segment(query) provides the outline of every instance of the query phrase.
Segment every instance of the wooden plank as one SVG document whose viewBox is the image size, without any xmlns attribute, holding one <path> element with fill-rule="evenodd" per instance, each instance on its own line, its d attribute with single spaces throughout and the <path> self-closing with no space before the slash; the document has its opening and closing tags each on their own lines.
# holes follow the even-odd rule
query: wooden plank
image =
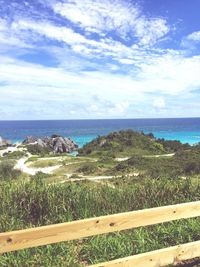
<svg viewBox="0 0 200 267">
<path fill-rule="evenodd" d="M 196 257 L 200 257 L 200 241 L 196 241 L 196 242 L 187 243 L 185 244 L 167 248 L 153 251 L 133 256 L 123 258 L 107 262 L 94 265 L 90 265 L 89 267 L 144 267 L 156 267 L 167 266 L 172 264 L 175 265 L 182 262 L 183 261 L 196 258 Z"/>
<path fill-rule="evenodd" d="M 135 211 L 99 217 L 76 221 L 65 223 L 34 228 L 22 230 L 3 233 L 0 233 L 0 253 L 1 253 L 44 245 L 65 241 L 73 240 L 101 234 L 124 230 L 144 226 L 185 218 L 190 218 L 200 216 L 200 201 L 197 202 L 193 202 L 181 204 L 167 206 Z"/>
</svg>

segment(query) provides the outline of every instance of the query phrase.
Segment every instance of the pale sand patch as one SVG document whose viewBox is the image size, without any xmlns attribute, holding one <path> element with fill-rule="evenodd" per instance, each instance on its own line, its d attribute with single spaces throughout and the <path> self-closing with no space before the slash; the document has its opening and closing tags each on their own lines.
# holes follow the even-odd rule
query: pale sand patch
<svg viewBox="0 0 200 267">
<path fill-rule="evenodd" d="M 61 167 L 63 165 L 49 166 L 51 167 L 39 168 L 32 168 L 26 165 L 25 163 L 28 159 L 28 158 L 32 156 L 29 152 L 29 154 L 28 157 L 19 159 L 14 167 L 14 169 L 17 169 L 21 171 L 30 175 L 34 175 L 38 172 L 42 172 L 47 174 L 51 174 L 57 169 Z"/>
<path fill-rule="evenodd" d="M 167 154 L 153 155 L 144 155 L 143 157 L 149 158 L 153 158 L 166 157 L 172 157 L 176 154 L 174 153 L 169 153 L 171 154 Z"/>
<path fill-rule="evenodd" d="M 130 157 L 125 157 L 123 158 L 116 158 L 115 160 L 119 162 L 128 160 L 129 158 Z"/>
</svg>

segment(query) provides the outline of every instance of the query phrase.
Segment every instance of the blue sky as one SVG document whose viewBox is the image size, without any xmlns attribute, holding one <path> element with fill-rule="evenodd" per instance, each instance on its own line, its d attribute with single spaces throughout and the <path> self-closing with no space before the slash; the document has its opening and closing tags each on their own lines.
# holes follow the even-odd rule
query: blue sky
<svg viewBox="0 0 200 267">
<path fill-rule="evenodd" d="M 139 1 L 129 0 L 11 0 L 0 0 L 0 120 L 35 119 L 77 119 L 120 118 L 175 117 L 191 117 L 200 116 L 200 1 L 196 0 L 143 0 Z"/>
</svg>

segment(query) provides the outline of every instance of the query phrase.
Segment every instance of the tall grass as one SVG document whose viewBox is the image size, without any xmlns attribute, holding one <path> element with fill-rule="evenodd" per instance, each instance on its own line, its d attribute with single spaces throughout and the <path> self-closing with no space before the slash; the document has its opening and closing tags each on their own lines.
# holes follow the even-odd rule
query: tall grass
<svg viewBox="0 0 200 267">
<path fill-rule="evenodd" d="M 0 181 L 7 181 L 19 178 L 20 174 L 21 176 L 21 171 L 14 169 L 14 167 L 15 161 L 13 160 L 6 160 L 4 159 L 0 161 Z"/>
<path fill-rule="evenodd" d="M 0 231 L 6 231 L 27 228 L 33 226 L 46 225 L 54 223 L 58 223 L 96 216 L 147 208 L 184 202 L 200 200 L 200 184 L 193 185 L 190 181 L 147 180 L 140 184 L 122 184 L 115 188 L 111 188 L 105 185 L 95 185 L 88 182 L 84 182 L 73 184 L 53 185 L 47 186 L 39 174 L 33 180 L 26 182 L 11 183 L 7 182 L 2 183 L 0 187 Z M 93 237 L 78 241 L 68 242 L 36 248 L 23 250 L 18 252 L 7 253 L 0 257 L 0 266 L 53 266 L 81 266 L 92 263 L 113 259 L 164 247 L 194 240 L 200 239 L 200 228 L 199 219 L 188 219 L 154 226 Z"/>
</svg>

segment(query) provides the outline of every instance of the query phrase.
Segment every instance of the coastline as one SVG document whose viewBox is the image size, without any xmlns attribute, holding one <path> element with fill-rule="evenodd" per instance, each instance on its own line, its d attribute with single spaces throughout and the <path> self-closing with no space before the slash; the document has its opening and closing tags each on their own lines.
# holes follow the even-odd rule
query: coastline
<svg viewBox="0 0 200 267">
<path fill-rule="evenodd" d="M 166 140 L 175 140 L 179 141 L 184 144 L 185 143 L 189 143 L 190 145 L 194 145 L 200 142 L 200 132 L 153 132 L 154 136 L 157 138 L 163 138 Z M 80 148 L 84 146 L 86 144 L 90 142 L 94 139 L 98 137 L 100 134 L 99 135 L 95 135 L 75 136 L 67 136 L 67 135 L 64 137 L 69 137 L 73 140 L 78 144 Z M 12 143 L 14 145 L 20 145 L 23 141 L 24 139 L 22 138 L 20 139 L 9 139 Z M 150 133 L 148 132 L 143 132 L 146 133 Z"/>
<path fill-rule="evenodd" d="M 14 144 L 21 142 L 29 135 L 38 136 L 50 136 L 55 133 L 73 139 L 80 147 L 94 139 L 98 136 L 106 135 L 112 132 L 122 130 L 131 129 L 135 131 L 147 133 L 153 133 L 156 138 L 163 138 L 167 140 L 177 140 L 183 143 L 188 143 L 192 145 L 200 142 L 200 118 L 187 118 L 179 119 L 135 119 L 91 120 L 87 120 L 43 121 L 0 121 L 0 136 L 11 141 Z"/>
</svg>

